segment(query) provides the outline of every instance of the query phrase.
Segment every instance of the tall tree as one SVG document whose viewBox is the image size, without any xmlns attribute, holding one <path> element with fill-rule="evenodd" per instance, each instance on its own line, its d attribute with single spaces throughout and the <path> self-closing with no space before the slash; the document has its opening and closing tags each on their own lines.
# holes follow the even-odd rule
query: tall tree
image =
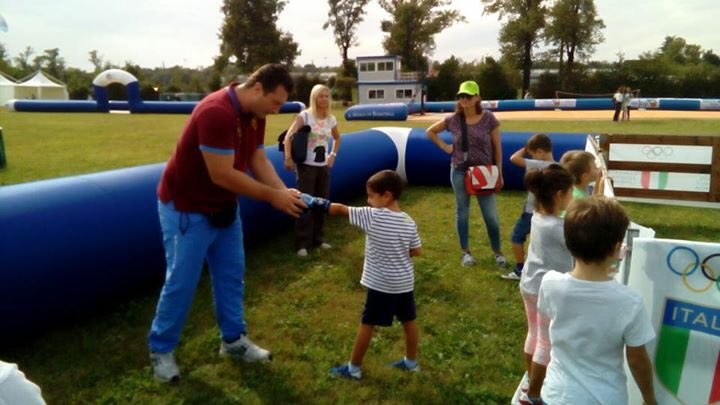
<svg viewBox="0 0 720 405">
<path fill-rule="evenodd" d="M 31 46 L 27 46 L 24 51 L 18 54 L 14 59 L 16 65 L 20 72 L 21 76 L 27 75 L 33 71 L 33 68 L 29 61 L 30 57 L 34 54 L 34 50 Z"/>
<path fill-rule="evenodd" d="M 291 34 L 278 29 L 276 25 L 278 15 L 286 5 L 287 0 L 223 0 L 222 11 L 224 15 L 224 22 L 219 36 L 221 40 L 220 56 L 216 58 L 216 67 L 221 70 L 225 67 L 230 56 L 235 56 L 234 64 L 244 72 L 249 72 L 266 63 L 281 63 L 291 66 L 299 54 L 298 47 Z"/>
<path fill-rule="evenodd" d="M 103 64 L 103 57 L 99 54 L 97 50 L 93 50 L 89 52 L 89 60 L 94 67 L 94 73 L 98 73 L 102 70 Z"/>
<path fill-rule="evenodd" d="M 65 70 L 65 62 L 63 58 L 59 56 L 59 48 L 45 49 L 44 54 L 34 57 L 33 64 L 36 69 L 43 69 L 50 75 L 56 78 L 60 78 L 64 76 Z"/>
<path fill-rule="evenodd" d="M 392 15 L 392 19 L 382 21 L 381 26 L 382 31 L 390 34 L 383 40 L 383 47 L 388 53 L 401 56 L 405 70 L 426 72 L 428 66 L 427 57 L 433 53 L 435 48 L 434 36 L 457 22 L 465 21 L 464 17 L 457 10 L 439 9 L 450 4 L 450 0 L 379 0 L 380 7 Z"/>
<path fill-rule="evenodd" d="M 364 10 L 370 0 L 327 0 L 330 7 L 328 14 L 328 20 L 323 26 L 323 30 L 333 26 L 335 42 L 340 49 L 342 58 L 343 76 L 350 76 L 354 73 L 350 69 L 354 70 L 348 58 L 348 49 L 358 44 L 357 39 L 357 25 L 363 20 Z"/>
<path fill-rule="evenodd" d="M 485 5 L 484 10 L 485 14 L 497 13 L 499 21 L 506 17 L 505 23 L 500 31 L 499 40 L 503 59 L 509 61 L 517 68 L 521 69 L 523 73 L 522 80 L 522 95 L 529 89 L 530 75 L 533 64 L 533 49 L 538 45 L 545 22 L 546 8 L 542 6 L 543 0 L 481 0 Z"/>
<path fill-rule="evenodd" d="M 545 30 L 546 42 L 555 46 L 559 62 L 558 66 L 561 88 L 572 88 L 576 57 L 581 59 L 588 58 L 594 51 L 596 45 L 605 40 L 601 32 L 605 26 L 603 20 L 598 17 L 597 11 L 593 0 L 557 0 L 551 9 Z M 563 58 L 568 58 L 564 63 Z"/>
</svg>

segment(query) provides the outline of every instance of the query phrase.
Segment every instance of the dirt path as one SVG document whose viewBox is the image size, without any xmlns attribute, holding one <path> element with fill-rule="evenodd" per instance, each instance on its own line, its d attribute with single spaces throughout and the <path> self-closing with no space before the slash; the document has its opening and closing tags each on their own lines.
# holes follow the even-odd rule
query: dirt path
<svg viewBox="0 0 720 405">
<path fill-rule="evenodd" d="M 602 120 L 604 119 L 611 120 L 614 111 L 606 110 L 600 111 L 525 111 L 503 112 L 495 112 L 496 117 L 501 120 Z M 715 119 L 720 120 L 720 111 L 677 111 L 655 110 L 631 110 L 631 119 L 635 120 L 656 119 L 675 119 L 679 118 L 700 119 Z M 407 121 L 436 121 L 449 113 L 428 113 L 424 115 L 412 115 L 408 117 Z"/>
</svg>

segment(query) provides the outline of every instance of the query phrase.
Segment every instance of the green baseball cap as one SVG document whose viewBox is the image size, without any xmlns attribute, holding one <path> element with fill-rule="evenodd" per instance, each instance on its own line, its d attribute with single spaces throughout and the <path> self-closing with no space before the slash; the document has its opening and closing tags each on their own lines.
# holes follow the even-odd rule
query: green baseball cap
<svg viewBox="0 0 720 405">
<path fill-rule="evenodd" d="M 478 96 L 479 94 L 479 88 L 478 84 L 474 81 L 466 81 L 462 83 L 461 84 L 459 88 L 458 95 L 463 94 L 467 94 L 473 96 Z"/>
</svg>

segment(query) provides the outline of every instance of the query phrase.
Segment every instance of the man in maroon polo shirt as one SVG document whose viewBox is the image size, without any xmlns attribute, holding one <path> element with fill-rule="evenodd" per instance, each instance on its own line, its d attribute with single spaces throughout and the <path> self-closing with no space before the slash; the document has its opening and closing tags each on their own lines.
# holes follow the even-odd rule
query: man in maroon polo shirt
<svg viewBox="0 0 720 405">
<path fill-rule="evenodd" d="M 244 254 L 242 228 L 236 196 L 243 195 L 270 203 L 275 208 L 297 218 L 305 207 L 297 190 L 287 188 L 266 156 L 264 148 L 265 118 L 267 114 L 277 113 L 293 88 L 293 81 L 288 71 L 280 64 L 267 64 L 256 71 L 242 84 L 234 83 L 209 95 L 195 107 L 158 184 L 158 205 L 167 263 L 166 276 L 148 338 L 151 362 L 156 379 L 165 382 L 179 380 L 179 371 L 173 355 L 206 259 L 210 268 L 217 320 L 221 333 L 220 354 L 249 362 L 271 360 L 270 352 L 256 345 L 248 338 L 244 315 Z M 255 178 L 246 174 L 249 169 Z"/>
</svg>

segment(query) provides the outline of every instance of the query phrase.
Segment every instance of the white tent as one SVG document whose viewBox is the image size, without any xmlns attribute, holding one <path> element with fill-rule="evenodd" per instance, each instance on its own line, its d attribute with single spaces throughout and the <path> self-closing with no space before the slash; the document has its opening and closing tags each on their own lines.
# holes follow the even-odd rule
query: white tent
<svg viewBox="0 0 720 405">
<path fill-rule="evenodd" d="M 16 98 L 15 93 L 16 82 L 12 79 L 8 78 L 4 73 L 0 72 L 0 105 L 4 105 L 8 100 Z"/>
<path fill-rule="evenodd" d="M 66 100 L 70 98 L 65 85 L 52 80 L 45 75 L 42 71 L 39 71 L 27 80 L 16 85 L 15 90 L 15 99 L 53 99 Z"/>
</svg>

